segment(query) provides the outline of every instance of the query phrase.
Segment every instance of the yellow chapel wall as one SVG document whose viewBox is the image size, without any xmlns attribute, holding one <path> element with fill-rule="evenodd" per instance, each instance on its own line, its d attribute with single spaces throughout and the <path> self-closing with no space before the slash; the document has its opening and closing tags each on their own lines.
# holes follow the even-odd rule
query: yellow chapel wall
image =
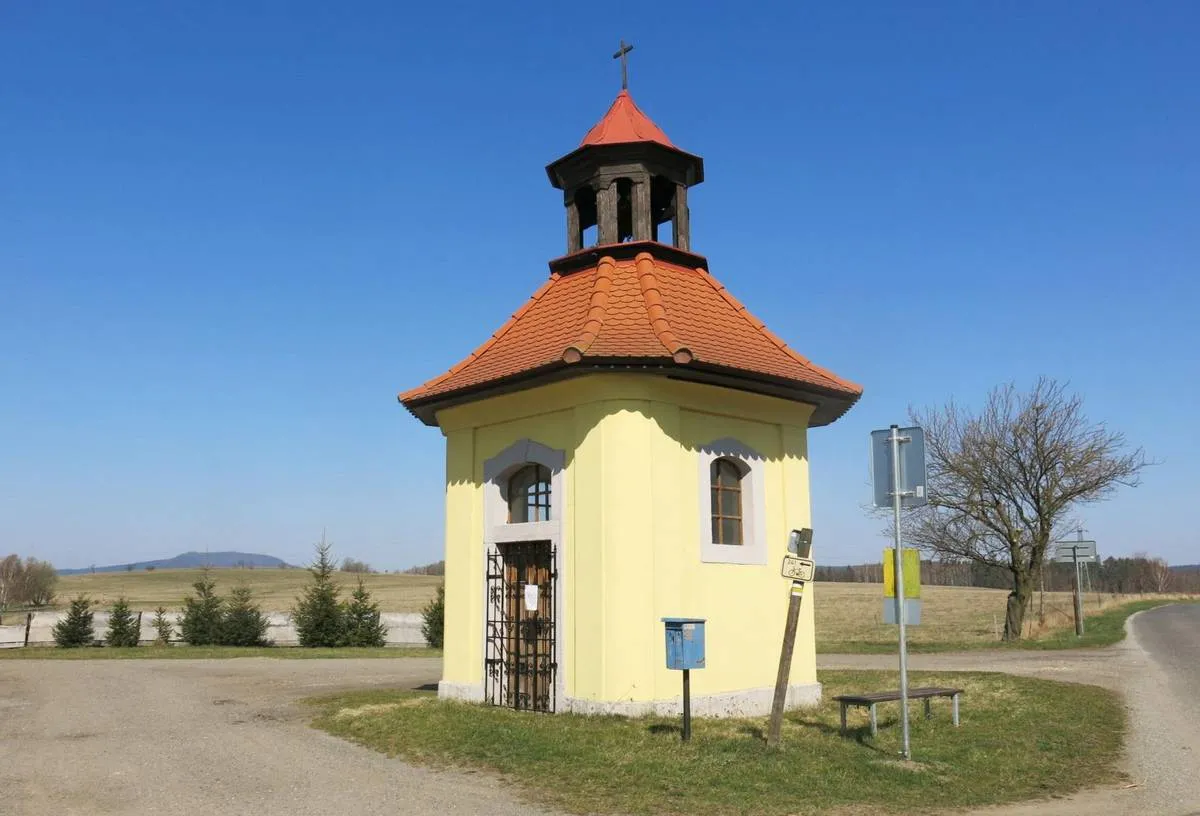
<svg viewBox="0 0 1200 816">
<path fill-rule="evenodd" d="M 774 680 L 789 583 L 778 573 L 789 529 L 810 525 L 806 430 L 810 408 L 784 400 L 643 375 L 597 374 L 442 411 L 438 417 L 447 438 L 447 606 L 444 681 L 467 685 L 483 683 L 483 462 L 523 437 L 566 452 L 561 584 L 563 636 L 560 670 L 566 697 L 598 702 L 667 700 L 679 696 L 680 675 L 665 668 L 661 616 L 707 617 L 708 667 L 693 673 L 693 694 L 699 696 L 768 687 Z M 706 523 L 708 508 L 700 509 L 699 446 L 730 436 L 764 455 L 766 565 L 702 563 L 700 552 L 701 523 Z M 804 604 L 791 682 L 798 686 L 816 683 L 811 588 Z"/>
</svg>

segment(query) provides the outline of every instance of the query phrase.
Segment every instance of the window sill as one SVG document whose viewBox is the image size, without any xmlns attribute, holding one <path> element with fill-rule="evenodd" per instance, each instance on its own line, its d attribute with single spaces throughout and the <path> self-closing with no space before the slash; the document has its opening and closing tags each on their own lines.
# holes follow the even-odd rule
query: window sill
<svg viewBox="0 0 1200 816">
<path fill-rule="evenodd" d="M 754 544 L 732 545 L 727 545 L 710 542 L 702 542 L 701 562 L 706 563 L 718 563 L 742 565 L 763 565 L 767 564 L 765 549 Z"/>
<path fill-rule="evenodd" d="M 516 523 L 507 523 L 493 527 L 491 539 L 495 542 L 506 542 L 540 540 L 551 540 L 557 532 L 559 526 L 557 522 L 552 521 Z"/>
</svg>

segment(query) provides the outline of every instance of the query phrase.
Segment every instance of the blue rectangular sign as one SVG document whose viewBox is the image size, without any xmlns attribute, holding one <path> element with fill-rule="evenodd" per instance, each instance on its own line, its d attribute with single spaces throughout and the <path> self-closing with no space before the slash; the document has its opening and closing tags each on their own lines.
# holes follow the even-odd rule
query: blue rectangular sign
<svg viewBox="0 0 1200 816">
<path fill-rule="evenodd" d="M 900 444 L 900 476 L 901 504 L 904 509 L 927 505 L 925 450 L 924 432 L 920 427 L 897 428 L 902 440 Z M 873 482 L 874 504 L 879 507 L 892 507 L 892 485 L 893 475 L 891 429 L 871 431 L 871 462 Z"/>
</svg>

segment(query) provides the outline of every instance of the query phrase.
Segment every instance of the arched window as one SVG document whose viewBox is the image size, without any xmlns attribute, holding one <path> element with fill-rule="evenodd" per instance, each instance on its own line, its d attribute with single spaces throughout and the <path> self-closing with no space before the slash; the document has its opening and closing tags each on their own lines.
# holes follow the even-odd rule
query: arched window
<svg viewBox="0 0 1200 816">
<path fill-rule="evenodd" d="M 743 545 L 742 483 L 743 471 L 732 459 L 721 457 L 713 460 L 710 467 L 712 537 L 713 544 L 730 545 Z"/>
<path fill-rule="evenodd" d="M 550 520 L 551 494 L 551 474 L 548 467 L 538 464 L 529 464 L 521 467 L 509 478 L 507 487 L 508 523 L 542 522 Z"/>
</svg>

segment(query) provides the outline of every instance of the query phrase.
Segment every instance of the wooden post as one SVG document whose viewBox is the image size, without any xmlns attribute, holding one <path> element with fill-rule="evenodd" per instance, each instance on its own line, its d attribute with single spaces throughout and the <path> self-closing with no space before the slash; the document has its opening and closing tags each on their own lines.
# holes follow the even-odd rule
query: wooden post
<svg viewBox="0 0 1200 816">
<path fill-rule="evenodd" d="M 615 181 L 600 188 L 597 193 L 598 244 L 603 245 L 611 245 L 619 242 L 618 207 L 618 192 Z"/>
<path fill-rule="evenodd" d="M 1044 607 L 1045 597 L 1045 571 L 1046 565 L 1043 558 L 1043 562 L 1040 568 L 1040 581 L 1041 587 L 1038 616 L 1040 625 L 1044 625 L 1045 619 Z"/>
<path fill-rule="evenodd" d="M 779 741 L 796 636 L 798 627 L 798 619 L 804 587 L 803 582 L 793 581 L 790 596 L 771 713 L 767 741 L 768 746 L 776 747 Z"/>
<path fill-rule="evenodd" d="M 582 249 L 582 232 L 580 226 L 579 210 L 577 202 L 572 198 L 567 207 L 567 254 L 576 252 Z"/>
<path fill-rule="evenodd" d="M 648 178 L 633 180 L 631 199 L 632 219 L 632 234 L 635 241 L 651 240 L 650 185 Z"/>
<path fill-rule="evenodd" d="M 675 193 L 673 227 L 673 245 L 686 251 L 690 249 L 690 226 L 689 211 L 687 203 L 687 186 L 683 184 L 677 184 Z"/>
<path fill-rule="evenodd" d="M 28 646 L 33 612 L 28 612 L 26 616 L 26 623 L 24 637 L 24 646 Z"/>
</svg>

